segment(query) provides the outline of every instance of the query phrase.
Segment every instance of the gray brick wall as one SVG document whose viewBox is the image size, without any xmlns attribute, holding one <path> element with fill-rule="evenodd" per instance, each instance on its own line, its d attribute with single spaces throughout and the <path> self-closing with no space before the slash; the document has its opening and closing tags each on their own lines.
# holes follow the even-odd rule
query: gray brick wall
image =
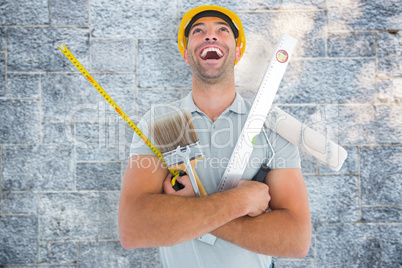
<svg viewBox="0 0 402 268">
<path fill-rule="evenodd" d="M 0 0 L 0 267 L 160 267 L 156 248 L 125 251 L 120 247 L 117 227 L 117 212 L 121 177 L 124 172 L 132 131 L 107 104 L 56 47 L 64 43 L 135 123 L 153 104 L 177 100 L 191 89 L 191 74 L 181 57 L 176 45 L 177 26 L 184 11 L 209 1 L 162 0 L 152 1 L 130 0 L 109 1 L 99 0 Z M 402 6 L 399 0 L 362 1 L 326 0 L 281 0 L 235 1 L 217 0 L 211 2 L 237 11 L 243 22 L 247 38 L 247 49 L 243 59 L 236 67 L 238 89 L 249 99 L 253 99 L 280 33 L 286 33 L 298 39 L 298 44 L 283 80 L 275 101 L 284 109 L 345 147 L 349 156 L 343 168 L 335 173 L 303 152 L 302 164 L 310 201 L 313 226 L 311 248 L 306 258 L 300 260 L 276 257 L 278 267 L 400 267 L 402 263 L 402 198 Z"/>
</svg>

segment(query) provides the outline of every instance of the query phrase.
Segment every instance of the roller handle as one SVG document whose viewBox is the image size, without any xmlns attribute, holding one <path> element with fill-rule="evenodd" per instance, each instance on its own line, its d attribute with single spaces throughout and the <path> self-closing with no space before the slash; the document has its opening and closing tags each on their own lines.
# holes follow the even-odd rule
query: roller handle
<svg viewBox="0 0 402 268">
<path fill-rule="evenodd" d="M 269 166 L 264 163 L 261 166 L 260 170 L 257 173 L 252 179 L 252 181 L 264 182 L 266 176 L 271 169 Z"/>
</svg>

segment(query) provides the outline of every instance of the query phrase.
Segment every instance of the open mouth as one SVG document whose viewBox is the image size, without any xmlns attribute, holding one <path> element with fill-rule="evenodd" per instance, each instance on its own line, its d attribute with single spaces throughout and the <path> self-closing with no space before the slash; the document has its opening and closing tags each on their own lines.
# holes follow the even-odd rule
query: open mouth
<svg viewBox="0 0 402 268">
<path fill-rule="evenodd" d="M 223 57 L 224 54 L 223 53 L 219 48 L 212 47 L 208 47 L 201 51 L 200 57 L 204 60 L 217 60 Z"/>
</svg>

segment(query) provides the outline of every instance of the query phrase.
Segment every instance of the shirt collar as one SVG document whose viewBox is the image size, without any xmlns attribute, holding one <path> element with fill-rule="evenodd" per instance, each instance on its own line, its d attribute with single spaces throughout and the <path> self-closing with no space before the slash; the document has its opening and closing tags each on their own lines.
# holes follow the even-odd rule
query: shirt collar
<svg viewBox="0 0 402 268">
<path fill-rule="evenodd" d="M 245 114 L 247 111 L 247 109 L 244 98 L 237 92 L 234 100 L 232 104 L 226 109 L 224 113 L 229 110 L 239 114 Z M 192 93 L 191 91 L 183 100 L 180 105 L 180 108 L 186 108 L 191 112 L 197 112 L 195 111 L 202 113 L 202 112 L 195 104 L 193 100 Z"/>
<path fill-rule="evenodd" d="M 180 108 L 187 108 L 190 112 L 194 112 L 196 111 L 201 112 L 201 111 L 195 104 L 192 97 L 192 91 L 190 91 L 190 93 L 184 98 L 183 99 L 180 105 Z"/>
<path fill-rule="evenodd" d="M 236 96 L 234 101 L 233 102 L 228 108 L 230 110 L 236 113 L 241 114 L 245 114 L 247 111 L 247 109 L 244 98 L 237 92 L 236 91 Z"/>
</svg>

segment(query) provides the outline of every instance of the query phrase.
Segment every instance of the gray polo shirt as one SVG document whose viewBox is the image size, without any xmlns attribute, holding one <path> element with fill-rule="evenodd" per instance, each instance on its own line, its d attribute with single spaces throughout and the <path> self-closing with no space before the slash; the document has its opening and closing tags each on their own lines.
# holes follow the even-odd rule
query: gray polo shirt
<svg viewBox="0 0 402 268">
<path fill-rule="evenodd" d="M 148 122 L 155 117 L 179 108 L 186 108 L 191 112 L 195 129 L 199 139 L 199 146 L 191 151 L 191 157 L 201 152 L 206 156 L 197 163 L 195 169 L 208 195 L 215 193 L 225 170 L 251 107 L 250 103 L 244 99 L 237 93 L 234 101 L 221 115 L 214 123 L 195 105 L 190 92 L 184 99 L 169 104 L 156 106 L 146 113 L 138 125 L 145 135 L 153 141 L 148 130 Z M 170 247 L 160 247 L 160 258 L 163 267 L 185 268 L 201 267 L 216 268 L 229 267 L 233 268 L 240 267 L 270 267 L 271 257 L 251 252 L 218 238 L 213 246 L 197 240 L 192 240 Z M 300 168 L 300 159 L 298 149 L 293 145 L 271 130 L 264 128 L 275 152 L 275 157 L 270 165 L 271 169 L 284 168 Z M 254 147 L 242 179 L 250 180 L 258 171 L 263 163 L 272 157 L 272 151 L 267 142 L 264 134 L 260 133 L 254 141 Z M 136 155 L 155 155 L 135 133 L 130 148 L 130 157 Z"/>
</svg>

